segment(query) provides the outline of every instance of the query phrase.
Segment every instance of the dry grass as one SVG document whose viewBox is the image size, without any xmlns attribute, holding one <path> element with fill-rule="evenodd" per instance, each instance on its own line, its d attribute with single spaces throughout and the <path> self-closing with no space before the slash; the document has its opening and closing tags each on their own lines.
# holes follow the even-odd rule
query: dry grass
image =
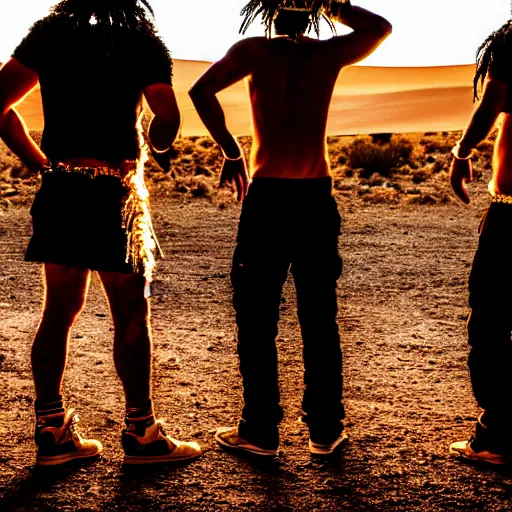
<svg viewBox="0 0 512 512">
<path fill-rule="evenodd" d="M 461 132 L 393 135 L 387 144 L 374 143 L 369 136 L 345 137 L 328 137 L 328 147 L 332 170 L 335 195 L 349 197 L 356 201 L 395 204 L 401 202 L 417 204 L 436 204 L 451 201 L 453 197 L 449 187 L 448 175 L 451 158 L 450 152 Z M 163 172 L 151 158 L 147 165 L 148 182 L 152 192 L 183 201 L 204 200 L 209 201 L 221 208 L 228 207 L 236 202 L 234 195 L 228 190 L 218 188 L 217 183 L 222 163 L 222 154 L 217 145 L 208 137 L 190 137 L 177 140 L 173 148 L 170 173 Z M 13 204 L 29 204 L 38 186 L 38 178 L 30 175 L 17 158 L 0 143 L 0 207 L 5 208 Z M 473 160 L 476 180 L 487 180 L 490 174 L 494 135 L 477 146 Z M 246 154 L 250 152 L 251 138 L 246 137 L 239 139 Z M 41 134 L 35 133 L 35 137 L 38 141 Z"/>
</svg>

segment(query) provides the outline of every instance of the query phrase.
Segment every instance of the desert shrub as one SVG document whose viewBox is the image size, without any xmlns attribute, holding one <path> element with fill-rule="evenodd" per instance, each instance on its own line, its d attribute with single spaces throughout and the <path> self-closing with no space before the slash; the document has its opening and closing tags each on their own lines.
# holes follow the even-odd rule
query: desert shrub
<svg viewBox="0 0 512 512">
<path fill-rule="evenodd" d="M 412 174 L 412 181 L 414 184 L 418 184 L 423 182 L 426 181 L 428 177 L 428 173 L 424 170 L 419 170 L 413 173 Z"/>
<path fill-rule="evenodd" d="M 372 187 L 382 186 L 384 182 L 384 180 L 380 174 L 376 173 L 374 173 L 368 180 L 368 185 Z"/>
<path fill-rule="evenodd" d="M 197 176 L 201 175 L 206 176 L 211 176 L 212 174 L 212 173 L 209 169 L 202 166 L 196 166 L 195 171 L 195 175 Z"/>
<path fill-rule="evenodd" d="M 435 161 L 432 167 L 432 174 L 436 174 L 442 171 L 448 171 L 451 159 L 452 158 L 446 159 L 448 158 L 442 158 L 435 160 Z"/>
<path fill-rule="evenodd" d="M 420 139 L 419 144 L 423 146 L 425 154 L 438 153 L 449 153 L 452 149 L 456 142 L 461 136 L 457 133 L 452 133 L 444 132 L 440 135 L 432 136 L 425 138 Z"/>
<path fill-rule="evenodd" d="M 359 169 L 359 176 L 366 179 L 376 173 L 386 177 L 391 175 L 396 169 L 410 162 L 412 153 L 414 148 L 413 144 L 405 137 L 392 138 L 391 142 L 387 144 L 375 144 L 367 137 L 356 137 L 348 149 L 348 162 L 352 169 Z"/>
<path fill-rule="evenodd" d="M 477 150 L 481 152 L 488 152 L 492 153 L 494 148 L 494 144 L 492 141 L 488 140 L 483 140 L 485 141 L 480 142 L 476 147 Z"/>
<path fill-rule="evenodd" d="M 203 178 L 198 178 L 193 181 L 190 191 L 193 197 L 198 198 L 210 198 L 213 192 L 212 185 L 208 181 Z"/>
<path fill-rule="evenodd" d="M 398 203 L 400 199 L 399 192 L 392 188 L 373 188 L 366 192 L 367 193 L 360 194 L 363 200 L 368 203 L 376 204 L 380 204 L 384 203 L 389 204 Z"/>
<path fill-rule="evenodd" d="M 205 137 L 206 138 L 202 138 L 198 141 L 198 145 L 199 145 L 203 148 L 208 149 L 212 147 L 215 143 L 214 142 L 211 138 Z"/>
</svg>

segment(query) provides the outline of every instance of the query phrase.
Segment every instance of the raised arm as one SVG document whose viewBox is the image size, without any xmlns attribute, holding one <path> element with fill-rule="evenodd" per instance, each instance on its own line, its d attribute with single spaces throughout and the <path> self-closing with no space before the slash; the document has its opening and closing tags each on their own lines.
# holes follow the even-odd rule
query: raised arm
<svg viewBox="0 0 512 512">
<path fill-rule="evenodd" d="M 225 57 L 213 65 L 194 83 L 189 92 L 190 96 L 199 116 L 215 141 L 219 144 L 226 158 L 221 175 L 220 182 L 221 187 L 225 182 L 234 182 L 236 186 L 239 200 L 243 199 L 247 190 L 248 180 L 246 168 L 241 149 L 232 134 L 228 130 L 223 110 L 217 98 L 216 94 L 246 77 L 252 74 L 255 48 L 258 44 L 257 39 L 247 39 L 236 43 L 228 52 Z"/>
<path fill-rule="evenodd" d="M 37 86 L 38 80 L 37 74 L 32 70 L 24 66 L 12 57 L 0 70 L 0 136 L 9 148 L 30 170 L 37 171 L 46 163 L 46 157 L 29 134 L 25 124 L 13 107 L 20 102 Z"/>
<path fill-rule="evenodd" d="M 505 104 L 508 87 L 506 82 L 496 79 L 487 77 L 485 81 L 482 97 L 473 112 L 464 131 L 463 135 L 454 150 L 454 158 L 451 166 L 450 177 L 450 181 L 452 188 L 459 199 L 467 204 L 470 202 L 469 196 L 465 187 L 465 183 L 472 180 L 472 165 L 469 157 L 473 148 L 486 137 L 494 125 Z"/>
<path fill-rule="evenodd" d="M 331 39 L 334 52 L 339 51 L 340 62 L 341 66 L 349 65 L 357 62 L 365 58 L 373 52 L 392 32 L 392 26 L 386 19 L 363 8 L 356 6 L 350 6 L 333 1 L 324 13 L 333 21 L 337 21 L 351 28 L 353 32 L 344 36 L 338 36 Z"/>
</svg>

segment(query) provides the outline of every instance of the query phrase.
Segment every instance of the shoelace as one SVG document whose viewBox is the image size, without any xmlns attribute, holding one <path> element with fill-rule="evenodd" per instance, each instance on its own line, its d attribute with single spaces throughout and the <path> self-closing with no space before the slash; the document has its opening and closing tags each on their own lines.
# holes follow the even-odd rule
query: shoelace
<svg viewBox="0 0 512 512">
<path fill-rule="evenodd" d="M 73 413 L 68 423 L 68 427 L 70 432 L 73 437 L 74 438 L 80 442 L 84 441 L 83 440 L 81 433 L 77 430 L 76 426 L 80 421 L 78 414 L 74 410 Z"/>
<path fill-rule="evenodd" d="M 161 418 L 162 419 L 159 419 L 155 420 L 155 422 L 159 427 L 160 432 L 165 436 L 163 437 L 168 437 L 165 429 L 164 426 L 166 424 L 166 420 Z"/>
<path fill-rule="evenodd" d="M 167 434 L 165 429 L 164 426 L 166 422 L 166 420 L 161 418 L 156 420 L 155 421 L 159 428 L 161 434 L 177 448 L 182 443 L 176 439 Z"/>
</svg>

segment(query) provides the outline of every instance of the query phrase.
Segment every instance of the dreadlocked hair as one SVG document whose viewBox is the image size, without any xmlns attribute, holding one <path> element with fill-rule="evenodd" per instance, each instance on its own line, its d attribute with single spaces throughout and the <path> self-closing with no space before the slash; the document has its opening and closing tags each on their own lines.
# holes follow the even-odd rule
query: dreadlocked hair
<svg viewBox="0 0 512 512">
<path fill-rule="evenodd" d="M 63 0 L 53 7 L 50 14 L 46 19 L 50 22 L 58 18 L 72 20 L 76 26 L 82 26 L 90 23 L 91 18 L 94 18 L 95 22 L 100 25 L 108 25 L 122 27 L 131 31 L 136 30 L 143 30 L 149 32 L 156 32 L 153 22 L 154 12 L 147 0 Z"/>
<path fill-rule="evenodd" d="M 243 21 L 240 30 L 240 34 L 245 34 L 249 27 L 259 15 L 262 17 L 262 21 L 266 29 L 267 36 L 269 37 L 271 33 L 273 23 L 279 10 L 284 9 L 300 9 L 310 11 L 310 20 L 306 32 L 313 29 L 318 37 L 320 30 L 320 19 L 325 19 L 333 32 L 335 32 L 334 23 L 323 13 L 323 9 L 330 4 L 330 0 L 250 0 L 240 13 L 243 17 Z"/>
<path fill-rule="evenodd" d="M 512 34 L 512 18 L 504 24 L 504 25 L 487 37 L 487 38 L 478 49 L 476 55 L 476 61 L 477 63 L 473 86 L 474 100 L 478 100 L 478 92 L 481 87 L 497 52 L 503 49 L 507 42 L 511 42 Z"/>
</svg>

